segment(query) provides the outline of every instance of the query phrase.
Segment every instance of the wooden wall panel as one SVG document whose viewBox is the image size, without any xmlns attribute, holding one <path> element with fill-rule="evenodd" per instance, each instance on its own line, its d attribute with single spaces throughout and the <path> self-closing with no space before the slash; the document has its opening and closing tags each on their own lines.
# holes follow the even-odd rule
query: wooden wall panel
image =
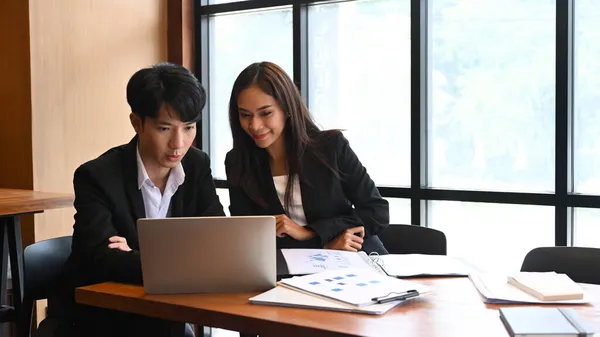
<svg viewBox="0 0 600 337">
<path fill-rule="evenodd" d="M 3 79 L 0 83 L 0 100 L 2 104 L 0 108 L 0 123 L 3 127 L 0 133 L 0 187 L 9 188 L 32 188 L 33 184 L 31 154 L 32 150 L 31 135 L 31 114 L 29 52 L 29 29 L 28 20 L 29 6 L 27 1 L 0 1 L 0 69 Z"/>
<path fill-rule="evenodd" d="M 180 64 L 192 71 L 194 71 L 194 0 L 168 0 L 168 15 L 168 61 L 175 63 Z"/>
</svg>

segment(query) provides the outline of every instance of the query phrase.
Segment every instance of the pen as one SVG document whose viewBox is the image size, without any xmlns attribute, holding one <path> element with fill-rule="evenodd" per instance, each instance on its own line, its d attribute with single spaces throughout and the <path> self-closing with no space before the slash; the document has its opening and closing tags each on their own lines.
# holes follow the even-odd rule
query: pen
<svg viewBox="0 0 600 337">
<path fill-rule="evenodd" d="M 419 296 L 419 294 L 417 290 L 408 290 L 406 292 L 396 296 L 384 298 L 379 297 L 372 298 L 372 301 L 375 301 L 377 305 L 378 304 L 382 304 L 394 301 L 402 300 L 406 300 L 410 298 Z"/>
</svg>

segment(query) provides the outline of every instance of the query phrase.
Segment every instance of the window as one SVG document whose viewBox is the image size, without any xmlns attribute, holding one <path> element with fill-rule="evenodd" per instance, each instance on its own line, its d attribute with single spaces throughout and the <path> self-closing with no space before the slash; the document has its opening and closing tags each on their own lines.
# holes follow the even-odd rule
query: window
<svg viewBox="0 0 600 337">
<path fill-rule="evenodd" d="M 597 23 L 600 18 L 600 7 L 594 0 L 576 0 L 575 5 L 575 40 L 574 57 L 575 61 L 574 74 L 574 157 L 574 189 L 576 193 L 600 194 L 600 90 L 600 31 Z"/>
<path fill-rule="evenodd" d="M 209 22 L 210 52 L 202 56 L 204 69 L 209 67 L 209 122 L 203 127 L 210 132 L 209 144 L 203 144 L 210 152 L 215 178 L 224 180 L 223 160 L 232 143 L 226 114 L 229 95 L 235 76 L 252 61 L 270 60 L 280 64 L 290 73 L 297 70 L 302 92 L 317 123 L 325 129 L 341 129 L 368 172 L 390 204 L 390 222 L 396 224 L 418 224 L 443 230 L 447 234 L 449 254 L 466 257 L 482 268 L 492 265 L 504 270 L 518 270 L 526 253 L 536 247 L 568 244 L 570 229 L 575 246 L 600 246 L 600 142 L 600 33 L 596 23 L 600 16 L 600 7 L 595 0 L 558 1 L 554 0 L 364 0 L 242 1 L 208 0 L 220 6 L 201 6 L 201 17 Z M 418 133 L 413 116 L 420 118 L 421 129 Z M 423 167 L 426 172 L 411 172 L 411 167 Z M 565 153 L 573 157 L 562 163 Z"/>
<path fill-rule="evenodd" d="M 580 208 L 574 208 L 574 228 L 573 245 L 583 247 L 596 247 L 600 248 L 600 209 Z"/>
<path fill-rule="evenodd" d="M 547 192 L 554 190 L 554 169 L 555 149 L 554 145 L 555 63 L 555 18 L 556 6 L 554 0 L 526 0 L 494 1 L 468 0 L 463 1 L 437 0 L 431 2 L 430 81 L 429 131 L 429 168 L 430 186 L 438 188 L 481 190 Z"/>
<path fill-rule="evenodd" d="M 554 246 L 554 208 L 546 206 L 517 205 L 437 201 L 430 201 L 428 225 L 444 232 L 446 236 L 448 245 L 448 255 L 462 257 L 481 270 L 506 271 L 519 271 L 524 257 L 531 249 L 541 246 Z"/>
<path fill-rule="evenodd" d="M 310 6 L 308 13 L 308 105 L 315 119 L 323 128 L 344 129 L 353 149 L 377 185 L 406 186 L 410 183 L 410 2 L 406 0 L 389 1 L 356 1 Z"/>
<path fill-rule="evenodd" d="M 249 0 L 209 0 L 208 3 L 209 5 L 216 4 L 223 4 L 235 2 L 247 1 Z"/>
<path fill-rule="evenodd" d="M 279 64 L 292 76 L 293 72 L 292 39 L 292 13 L 290 8 L 281 8 L 273 10 L 259 11 L 211 16 L 209 22 L 209 101 L 209 114 L 210 154 L 214 179 L 226 179 L 224 163 L 226 153 L 232 148 L 232 141 L 228 115 L 228 106 L 233 84 L 238 74 L 246 67 L 254 62 L 269 61 Z"/>
<path fill-rule="evenodd" d="M 388 198 L 384 198 L 389 202 L 390 216 L 390 224 L 411 224 L 411 203 L 410 199 Z"/>
</svg>

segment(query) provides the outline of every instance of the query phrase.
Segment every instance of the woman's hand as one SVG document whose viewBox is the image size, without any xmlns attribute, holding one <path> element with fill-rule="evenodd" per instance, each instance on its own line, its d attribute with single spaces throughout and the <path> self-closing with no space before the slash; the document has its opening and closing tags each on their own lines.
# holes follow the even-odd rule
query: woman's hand
<svg viewBox="0 0 600 337">
<path fill-rule="evenodd" d="M 274 216 L 276 219 L 276 235 L 279 237 L 284 237 L 287 235 L 299 241 L 303 241 L 311 239 L 315 237 L 317 233 L 297 224 L 284 214 Z"/>
<path fill-rule="evenodd" d="M 355 252 L 359 251 L 362 247 L 363 240 L 365 233 L 364 226 L 357 226 L 359 227 L 354 227 L 347 230 L 343 233 L 333 240 L 327 243 L 324 247 L 326 249 L 342 250 Z"/>
<path fill-rule="evenodd" d="M 108 246 L 108 248 L 121 250 L 126 252 L 131 251 L 131 248 L 128 246 L 126 238 L 118 236 L 114 236 L 109 238 L 109 242 L 111 242 Z"/>
</svg>

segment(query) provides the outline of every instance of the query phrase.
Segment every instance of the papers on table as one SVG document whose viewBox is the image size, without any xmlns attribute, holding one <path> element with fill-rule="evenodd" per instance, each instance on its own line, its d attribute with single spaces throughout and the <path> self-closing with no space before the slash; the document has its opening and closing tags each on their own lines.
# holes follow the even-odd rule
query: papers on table
<svg viewBox="0 0 600 337">
<path fill-rule="evenodd" d="M 482 297 L 485 303 L 496 304 L 568 304 L 582 304 L 589 303 L 589 300 L 584 292 L 583 299 L 545 301 L 537 298 L 521 290 L 508 282 L 506 275 L 498 275 L 486 273 L 482 273 L 478 274 L 472 274 L 468 276 Z"/>
<path fill-rule="evenodd" d="M 289 275 L 304 275 L 317 273 L 325 271 L 355 268 L 373 270 L 383 273 L 380 267 L 364 252 L 355 252 L 321 249 L 280 249 L 284 257 Z"/>
<path fill-rule="evenodd" d="M 325 310 L 347 312 L 380 315 L 386 313 L 404 301 L 395 301 L 383 304 L 377 304 L 360 307 L 347 304 L 340 302 L 318 297 L 302 291 L 295 290 L 281 286 L 278 286 L 270 290 L 254 297 L 250 298 L 250 303 L 262 305 L 267 305 Z"/>
<path fill-rule="evenodd" d="M 346 268 L 302 276 L 296 276 L 280 281 L 277 287 L 259 295 L 250 298 L 250 302 L 254 304 L 307 308 L 379 315 L 386 312 L 409 299 L 418 298 L 429 291 L 429 287 L 416 282 L 401 280 L 387 276 L 366 268 Z"/>
<path fill-rule="evenodd" d="M 414 254 L 368 255 L 364 252 L 354 252 L 320 249 L 282 249 L 281 251 L 287 265 L 288 275 L 303 275 L 312 274 L 324 271 L 345 269 L 352 268 L 371 269 L 386 275 L 397 277 L 432 276 L 466 276 L 474 270 L 460 259 L 449 256 Z"/>
<path fill-rule="evenodd" d="M 408 254 L 392 254 L 379 256 L 375 259 L 388 275 L 398 277 L 433 276 L 468 276 L 473 270 L 472 268 L 459 259 L 448 256 L 442 255 Z"/>
<path fill-rule="evenodd" d="M 380 299 L 393 298 L 411 291 L 420 294 L 428 292 L 429 288 L 418 283 L 403 280 L 383 275 L 371 270 L 365 269 L 349 268 L 349 269 L 325 271 L 320 273 L 303 276 L 297 276 L 290 278 L 281 280 L 280 285 L 296 290 L 299 290 L 325 298 L 343 302 L 352 305 L 360 307 L 374 304 Z"/>
</svg>

